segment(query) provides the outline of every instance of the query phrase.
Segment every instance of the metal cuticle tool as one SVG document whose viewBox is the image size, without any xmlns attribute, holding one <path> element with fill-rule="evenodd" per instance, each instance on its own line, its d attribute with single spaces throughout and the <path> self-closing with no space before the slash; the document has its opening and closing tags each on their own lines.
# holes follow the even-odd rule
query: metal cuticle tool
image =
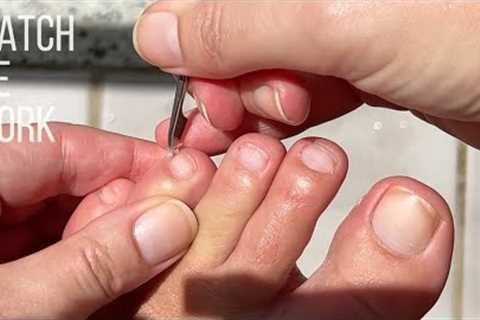
<svg viewBox="0 0 480 320">
<path fill-rule="evenodd" d="M 169 129 L 168 134 L 168 146 L 171 152 L 175 152 L 177 149 L 181 138 L 185 128 L 187 122 L 187 118 L 183 115 L 183 106 L 185 97 L 187 92 L 188 84 L 188 77 L 184 76 L 179 76 L 173 75 L 176 82 L 176 89 L 174 102 L 171 116 Z"/>
</svg>

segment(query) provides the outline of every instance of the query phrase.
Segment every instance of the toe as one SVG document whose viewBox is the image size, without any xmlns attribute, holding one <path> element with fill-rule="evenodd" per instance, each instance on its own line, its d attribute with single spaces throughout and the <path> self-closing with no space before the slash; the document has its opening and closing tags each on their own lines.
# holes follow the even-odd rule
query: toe
<svg viewBox="0 0 480 320">
<path fill-rule="evenodd" d="M 84 227 L 95 219 L 125 204 L 134 185 L 134 183 L 126 179 L 118 179 L 111 182 L 95 192 L 90 194 L 83 199 L 70 218 L 63 232 L 63 238 L 67 238 Z"/>
<path fill-rule="evenodd" d="M 453 228 L 451 215 L 447 205 L 437 193 L 418 182 L 407 178 L 389 178 L 376 185 L 353 211 L 340 227 L 332 243 L 328 257 L 322 266 L 308 281 L 289 296 L 276 311 L 272 319 L 315 319 L 321 317 L 330 319 L 419 319 L 431 308 L 439 296 L 444 286 L 450 266 L 453 244 Z"/>
<path fill-rule="evenodd" d="M 98 217 L 126 204 L 131 203 L 155 196 L 164 196 L 179 199 L 192 207 L 196 205 L 206 189 L 215 171 L 214 163 L 204 154 L 192 149 L 184 149 L 172 157 L 165 150 L 156 162 L 143 176 L 138 178 L 136 183 L 123 179 L 118 179 L 84 198 L 70 219 L 62 236 L 66 237 L 81 229 L 91 221 Z"/>
<path fill-rule="evenodd" d="M 285 152 L 283 147 L 278 140 L 269 137 L 256 134 L 244 136 L 235 142 L 227 153 L 213 180 L 207 192 L 195 209 L 200 225 L 200 230 L 193 246 L 193 251 L 197 264 L 200 260 L 210 264 L 220 264 L 230 255 L 238 240 L 247 222 L 264 197 L 283 158 Z"/>
<path fill-rule="evenodd" d="M 192 207 L 196 205 L 205 192 L 215 171 L 215 167 L 213 163 L 205 154 L 193 149 L 183 149 L 174 155 L 170 155 L 166 150 L 163 158 L 155 165 L 138 181 L 129 198 L 130 203 L 150 197 L 159 195 L 178 199 Z"/>
<path fill-rule="evenodd" d="M 240 270 L 269 284 L 269 292 L 264 293 L 268 296 L 285 286 L 288 278 L 304 248 L 310 239 L 317 220 L 336 194 L 346 174 L 347 168 L 347 158 L 343 151 L 334 143 L 321 139 L 304 139 L 294 145 L 285 158 L 265 199 L 249 222 L 243 233 L 239 243 L 225 267 Z"/>
</svg>

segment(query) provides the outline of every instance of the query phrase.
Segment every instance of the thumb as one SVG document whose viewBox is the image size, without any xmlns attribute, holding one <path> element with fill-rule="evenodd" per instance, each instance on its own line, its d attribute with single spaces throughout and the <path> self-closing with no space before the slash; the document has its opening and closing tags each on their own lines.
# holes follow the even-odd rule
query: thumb
<svg viewBox="0 0 480 320">
<path fill-rule="evenodd" d="M 197 232 L 197 221 L 191 210 L 184 204 L 176 200 L 161 198 L 151 198 L 111 212 L 99 218 L 76 234 L 38 253 L 15 262 L 0 266 L 0 280 L 2 287 L 0 294 L 0 313 L 2 318 L 17 319 L 84 319 L 92 313 L 121 295 L 136 288 L 170 266 L 184 254 Z"/>
<path fill-rule="evenodd" d="M 386 10 L 381 3 L 366 9 L 367 4 L 361 5 L 349 3 L 341 4 L 337 1 L 232 1 L 214 0 L 210 1 L 162 1 L 150 6 L 138 20 L 134 33 L 134 44 L 138 53 L 146 60 L 170 72 L 208 78 L 229 78 L 257 70 L 274 69 L 287 69 L 319 74 L 340 76 L 341 71 L 351 73 L 353 68 L 359 68 L 359 54 L 375 54 L 374 64 L 383 65 L 391 58 L 392 46 L 398 46 L 398 42 L 390 42 L 391 32 L 387 37 L 381 25 L 385 20 L 384 15 L 395 15 L 394 10 Z M 378 53 L 367 49 L 371 43 L 382 43 L 382 50 Z M 376 15 L 384 19 L 375 19 Z M 373 27 L 372 23 L 379 25 Z"/>
<path fill-rule="evenodd" d="M 472 31 L 472 21 L 478 22 L 480 15 L 477 3 L 448 3 L 412 1 L 311 1 L 232 1 L 217 0 L 196 1 L 163 1 L 155 4 L 146 10 L 137 23 L 134 34 L 134 42 L 138 52 L 146 60 L 169 72 L 204 78 L 231 78 L 258 70 L 275 69 L 293 70 L 344 79 L 358 89 L 382 98 L 397 105 L 408 106 L 417 111 L 439 117 L 468 121 L 479 120 L 479 111 L 478 85 L 480 60 L 472 48 L 478 46 L 478 32 Z"/>
</svg>

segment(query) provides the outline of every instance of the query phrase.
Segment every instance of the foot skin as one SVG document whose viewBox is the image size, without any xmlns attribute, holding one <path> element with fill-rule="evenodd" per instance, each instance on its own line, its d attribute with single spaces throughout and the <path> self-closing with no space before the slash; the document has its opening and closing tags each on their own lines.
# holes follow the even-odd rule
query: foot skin
<svg viewBox="0 0 480 320">
<path fill-rule="evenodd" d="M 95 316 L 100 319 L 113 314 L 125 316 L 127 312 L 139 319 L 194 318 L 217 319 L 369 319 L 373 318 L 418 319 L 431 308 L 444 286 L 451 259 L 453 229 L 449 209 L 439 195 L 420 183 L 408 178 L 389 178 L 378 183 L 351 212 L 338 230 L 326 260 L 314 275 L 307 281 L 298 271 L 295 263 L 309 241 L 317 220 L 338 191 L 347 171 L 347 160 L 343 151 L 333 143 L 322 139 L 304 139 L 295 144 L 287 154 L 279 141 L 260 135 L 247 135 L 234 142 L 210 184 L 213 169 L 207 158 L 191 149 L 183 151 L 195 165 L 193 171 L 184 170 L 185 161 L 177 161 L 177 174 L 171 175 L 171 159 L 166 158 L 133 186 L 124 184 L 122 194 L 128 193 L 127 202 L 158 194 L 176 197 L 194 207 L 200 225 L 197 237 L 184 258 L 169 271 L 126 298 L 116 302 Z M 69 225 L 71 232 L 88 221 L 78 217 Z"/>
</svg>

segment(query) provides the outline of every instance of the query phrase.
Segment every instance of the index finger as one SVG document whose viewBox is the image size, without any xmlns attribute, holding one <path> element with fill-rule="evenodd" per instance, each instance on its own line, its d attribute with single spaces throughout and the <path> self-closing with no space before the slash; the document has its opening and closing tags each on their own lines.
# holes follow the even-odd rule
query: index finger
<svg viewBox="0 0 480 320">
<path fill-rule="evenodd" d="M 54 138 L 54 143 L 45 136 L 41 142 L 18 141 L 0 145 L 0 197 L 3 203 L 10 207 L 27 206 L 60 194 L 69 194 L 75 196 L 82 196 L 117 178 L 126 178 L 134 181 L 146 171 L 157 160 L 166 156 L 166 151 L 156 144 L 83 126 L 55 123 L 50 123 L 49 128 Z M 2 126 L 1 130 L 8 130 L 7 126 Z"/>
</svg>

